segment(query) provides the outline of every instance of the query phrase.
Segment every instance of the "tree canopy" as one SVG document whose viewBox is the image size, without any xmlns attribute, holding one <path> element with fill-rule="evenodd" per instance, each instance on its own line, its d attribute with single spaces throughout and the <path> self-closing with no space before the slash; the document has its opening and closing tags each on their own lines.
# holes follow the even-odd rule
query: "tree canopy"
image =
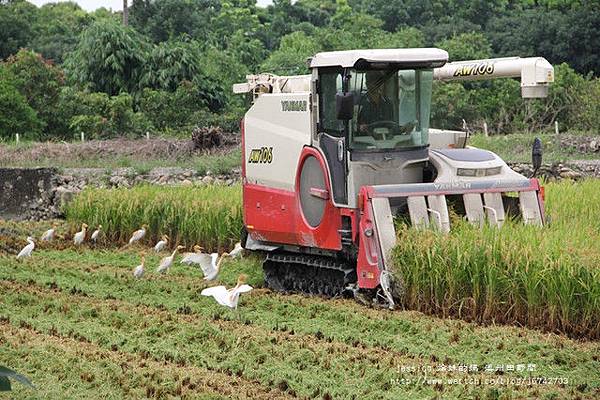
<svg viewBox="0 0 600 400">
<path fill-rule="evenodd" d="M 575 100 L 577 110 L 593 109 L 600 66 L 597 39 L 600 35 L 600 8 L 596 2 L 584 0 L 301 0 L 276 0 L 266 8 L 257 7 L 256 0 L 133 0 L 129 12 L 129 27 L 122 26 L 119 12 L 102 9 L 90 13 L 83 10 L 74 2 L 50 3 L 38 8 L 24 0 L 0 0 L 0 64 L 5 66 L 3 96 L 15 99 L 15 106 L 33 131 L 60 136 L 59 130 L 72 134 L 73 117 L 85 115 L 79 122 L 107 129 L 100 122 L 111 119 L 105 109 L 130 105 L 132 122 L 136 113 L 153 110 L 150 99 L 164 105 L 178 104 L 178 108 L 147 120 L 165 129 L 170 117 L 176 126 L 195 122 L 194 118 L 216 112 L 240 116 L 244 100 L 231 94 L 231 84 L 244 80 L 247 73 L 268 72 L 283 74 L 307 74 L 306 59 L 317 52 L 358 48 L 440 47 L 448 51 L 452 60 L 510 56 L 543 56 L 556 65 L 561 64 L 589 84 L 580 85 L 581 95 Z M 478 84 L 436 85 L 437 104 L 443 108 L 433 112 L 433 120 L 452 128 L 465 120 L 489 119 L 499 132 L 523 127 L 527 118 L 520 110 L 531 106 L 523 104 L 513 81 Z M 184 101 L 193 101 L 198 112 L 187 121 L 182 115 Z M 541 118 L 548 124 L 553 117 L 567 118 L 564 107 L 555 102 L 557 109 Z M 100 107 L 94 113 L 74 107 L 74 100 Z M 36 78 L 41 75 L 38 87 L 24 81 Z M 594 121 L 593 117 L 579 115 L 576 121 Z M 444 108 L 441 101 L 449 102 L 454 97 L 454 105 Z M 114 123 L 112 132 L 126 125 Z M 60 124 L 59 118 L 72 122 Z"/>
</svg>

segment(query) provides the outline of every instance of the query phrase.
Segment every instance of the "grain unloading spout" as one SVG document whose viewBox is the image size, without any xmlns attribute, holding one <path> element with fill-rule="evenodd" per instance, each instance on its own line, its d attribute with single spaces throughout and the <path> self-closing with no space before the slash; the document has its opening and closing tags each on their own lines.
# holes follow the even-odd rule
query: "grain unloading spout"
<svg viewBox="0 0 600 400">
<path fill-rule="evenodd" d="M 442 67 L 434 69 L 434 79 L 445 81 L 476 80 L 483 80 L 499 78 L 520 78 L 521 84 L 521 93 L 523 98 L 542 98 L 547 97 L 549 84 L 554 82 L 554 71 L 552 65 L 545 59 L 541 57 L 520 58 L 518 57 L 510 57 L 508 58 L 503 58 L 461 61 L 448 63 Z"/>
</svg>

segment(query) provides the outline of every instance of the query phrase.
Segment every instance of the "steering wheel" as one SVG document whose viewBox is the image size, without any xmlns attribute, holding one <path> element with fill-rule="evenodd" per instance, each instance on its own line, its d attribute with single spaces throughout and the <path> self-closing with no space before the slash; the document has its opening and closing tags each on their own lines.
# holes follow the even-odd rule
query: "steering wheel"
<svg viewBox="0 0 600 400">
<path fill-rule="evenodd" d="M 388 120 L 381 120 L 383 121 L 378 121 L 368 124 L 367 125 L 367 130 L 372 133 L 375 133 L 374 129 L 382 127 L 387 128 L 391 131 L 395 131 L 399 130 L 400 127 L 398 123 L 394 121 Z M 387 138 L 386 133 L 382 132 L 381 133 L 383 140 L 387 140 Z"/>
<path fill-rule="evenodd" d="M 418 123 L 419 122 L 415 120 L 403 125 L 398 124 L 396 121 L 388 120 L 384 120 L 380 121 L 377 121 L 367 125 L 367 129 L 371 132 L 375 129 L 381 127 L 386 127 L 392 132 L 399 132 L 400 134 L 407 135 L 413 132 Z M 383 139 L 387 140 L 386 134 L 382 132 Z"/>
</svg>

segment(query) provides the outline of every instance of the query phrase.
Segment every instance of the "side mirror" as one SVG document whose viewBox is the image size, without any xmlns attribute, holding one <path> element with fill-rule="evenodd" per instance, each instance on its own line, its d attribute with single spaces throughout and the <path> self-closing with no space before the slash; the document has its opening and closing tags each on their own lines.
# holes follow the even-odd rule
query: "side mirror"
<svg viewBox="0 0 600 400">
<path fill-rule="evenodd" d="M 336 95 L 336 119 L 341 120 L 347 121 L 352 119 L 354 108 L 354 98 L 352 93 L 347 93 L 338 92 Z"/>
<path fill-rule="evenodd" d="M 542 163 L 542 157 L 543 153 L 542 148 L 542 143 L 540 138 L 536 137 L 534 140 L 532 147 L 532 165 L 534 173 L 533 172 L 534 176 L 538 169 L 541 167 Z"/>
</svg>

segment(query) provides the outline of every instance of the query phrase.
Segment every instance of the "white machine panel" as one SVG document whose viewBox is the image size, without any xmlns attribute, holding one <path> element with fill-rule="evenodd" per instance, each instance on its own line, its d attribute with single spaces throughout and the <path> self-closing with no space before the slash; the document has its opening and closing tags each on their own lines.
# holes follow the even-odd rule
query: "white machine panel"
<svg viewBox="0 0 600 400">
<path fill-rule="evenodd" d="M 384 260 L 384 265 L 388 267 L 393 266 L 391 253 L 396 243 L 396 235 L 393 218 L 388 198 L 373 198 L 372 202 L 374 217 L 377 229 L 378 238 Z"/>
<path fill-rule="evenodd" d="M 407 203 L 412 226 L 416 227 L 417 229 L 429 227 L 429 213 L 425 198 L 424 196 L 409 196 L 407 199 Z"/>
<path fill-rule="evenodd" d="M 474 225 L 481 227 L 485 221 L 485 218 L 483 205 L 482 198 L 480 193 L 468 193 L 463 195 L 463 198 L 466 214 L 468 221 Z"/>
<path fill-rule="evenodd" d="M 531 224 L 539 226 L 543 225 L 542 217 L 537 197 L 537 193 L 532 191 L 526 192 L 519 192 L 520 204 L 521 213 L 525 224 Z"/>
<path fill-rule="evenodd" d="M 483 195 L 485 204 L 484 208 L 485 208 L 487 212 L 488 220 L 493 225 L 498 227 L 502 226 L 505 220 L 505 213 L 501 193 L 484 193 Z"/>
<path fill-rule="evenodd" d="M 293 191 L 295 182 L 300 153 L 305 145 L 310 145 L 312 130 L 310 108 L 310 95 L 307 91 L 303 93 L 290 93 L 264 94 L 256 98 L 254 105 L 247 113 L 245 119 L 245 162 L 247 182 L 254 184 L 265 185 L 272 188 Z"/>
</svg>

